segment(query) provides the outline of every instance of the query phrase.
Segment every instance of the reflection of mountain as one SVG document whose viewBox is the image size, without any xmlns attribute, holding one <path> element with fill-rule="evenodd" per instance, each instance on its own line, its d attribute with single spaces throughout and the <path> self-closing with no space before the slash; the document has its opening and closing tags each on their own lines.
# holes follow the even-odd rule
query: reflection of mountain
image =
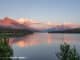
<svg viewBox="0 0 80 60">
<path fill-rule="evenodd" d="M 47 33 L 44 34 L 44 33 L 42 35 L 41 34 L 32 34 L 32 35 L 28 35 L 24 37 L 21 37 L 21 38 L 12 38 L 9 40 L 10 41 L 10 45 L 13 45 L 15 44 L 21 47 L 25 47 L 25 46 L 29 47 L 29 46 L 35 46 L 36 45 L 36 46 L 41 44 L 46 43 L 50 44 L 52 42 L 52 39 L 51 39 L 52 38 L 51 35 L 48 34 Z M 43 35 L 43 36 L 42 35 Z M 36 37 L 37 36 L 37 37 Z M 45 37 L 46 37 L 46 38 Z M 44 38 L 45 38 L 45 39 Z"/>
<path fill-rule="evenodd" d="M 10 37 L 9 44 L 13 46 L 16 45 L 20 47 L 24 47 L 37 46 L 44 44 L 52 44 L 64 42 L 69 43 L 73 43 L 78 42 L 76 43 L 80 42 L 80 37 L 79 39 L 80 35 L 70 34 L 56 34 L 42 33 L 33 33 L 35 34 L 28 35 L 23 37 L 11 38 Z"/>
</svg>

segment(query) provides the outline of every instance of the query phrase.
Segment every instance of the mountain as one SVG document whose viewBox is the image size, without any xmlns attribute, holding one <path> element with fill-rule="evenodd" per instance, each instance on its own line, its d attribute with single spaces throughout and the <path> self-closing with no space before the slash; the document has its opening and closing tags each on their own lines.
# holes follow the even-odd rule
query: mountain
<svg viewBox="0 0 80 60">
<path fill-rule="evenodd" d="M 46 29 L 46 25 L 43 23 L 39 22 L 35 20 L 24 18 L 20 18 L 16 20 L 17 22 L 24 25 L 26 27 L 24 28 L 29 27 L 32 31 L 36 32 L 40 32 L 44 29 Z"/>
<path fill-rule="evenodd" d="M 25 27 L 17 22 L 15 22 L 17 21 L 13 19 L 8 17 L 4 17 L 6 18 L 0 20 L 0 26 L 9 28 L 13 28 L 18 29 L 23 28 Z"/>
<path fill-rule="evenodd" d="M 2 29 L 6 28 L 13 29 L 24 29 L 29 30 L 33 32 L 51 32 L 58 31 L 62 31 L 74 28 L 79 27 L 80 25 L 70 24 L 65 24 L 59 25 L 61 24 L 57 25 L 53 24 L 48 22 L 49 23 L 44 22 L 44 23 L 32 20 L 32 19 L 23 18 L 15 19 L 8 17 L 4 17 L 6 18 L 0 19 L 0 28 L 4 28 Z"/>
<path fill-rule="evenodd" d="M 0 29 L 26 29 L 27 30 L 33 31 L 34 32 L 39 30 L 29 27 L 29 24 L 31 24 L 31 22 L 28 21 L 28 22 L 25 20 L 25 21 L 23 19 L 24 23 L 23 22 L 21 24 L 18 19 L 13 19 L 9 17 L 5 17 L 6 18 L 0 19 Z M 26 21 L 26 22 L 25 22 Z M 26 23 L 26 24 L 25 23 Z"/>
<path fill-rule="evenodd" d="M 51 27 L 42 31 L 42 32 L 46 32 L 57 31 L 63 31 L 67 29 L 73 29 L 69 26 L 65 25 L 56 25 L 55 27 Z"/>
</svg>

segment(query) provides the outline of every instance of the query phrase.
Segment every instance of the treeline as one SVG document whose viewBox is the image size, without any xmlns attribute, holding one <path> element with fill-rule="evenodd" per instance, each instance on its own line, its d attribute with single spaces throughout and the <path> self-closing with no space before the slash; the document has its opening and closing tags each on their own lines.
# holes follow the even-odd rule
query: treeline
<svg viewBox="0 0 80 60">
<path fill-rule="evenodd" d="M 73 29 L 69 29 L 61 31 L 51 31 L 48 33 L 80 33 L 80 28 L 75 28 Z"/>
<path fill-rule="evenodd" d="M 22 35 L 31 34 L 34 32 L 28 29 L 19 29 L 7 28 L 0 28 L 0 36 L 6 35 L 9 36 L 18 36 Z"/>
</svg>

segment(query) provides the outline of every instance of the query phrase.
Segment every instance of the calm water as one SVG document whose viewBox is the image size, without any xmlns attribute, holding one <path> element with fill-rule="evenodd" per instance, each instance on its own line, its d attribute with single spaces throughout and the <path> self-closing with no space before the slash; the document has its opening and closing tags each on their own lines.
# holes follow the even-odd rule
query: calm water
<svg viewBox="0 0 80 60">
<path fill-rule="evenodd" d="M 76 46 L 77 51 L 79 52 L 80 50 L 80 34 L 55 34 L 41 33 L 36 33 L 34 34 L 22 37 L 12 38 L 10 38 L 10 42 L 9 43 L 11 46 L 14 52 L 14 56 L 21 57 L 23 57 L 19 59 L 23 60 L 21 59 L 28 60 L 58 60 L 56 56 L 56 54 L 59 50 L 60 44 L 62 44 L 64 42 L 68 43 L 73 46 Z"/>
</svg>

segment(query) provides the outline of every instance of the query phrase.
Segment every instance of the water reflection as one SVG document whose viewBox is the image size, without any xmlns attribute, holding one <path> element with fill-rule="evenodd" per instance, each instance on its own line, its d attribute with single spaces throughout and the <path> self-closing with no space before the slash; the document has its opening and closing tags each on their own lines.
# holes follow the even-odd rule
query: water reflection
<svg viewBox="0 0 80 60">
<path fill-rule="evenodd" d="M 9 41 L 9 38 L 3 37 L 5 38 L 0 37 L 0 60 L 13 60 L 9 57 L 13 56 L 13 51 L 9 44 L 8 45 Z"/>
<path fill-rule="evenodd" d="M 50 39 L 48 41 L 48 36 L 47 35 L 49 34 L 44 35 L 46 34 L 42 34 L 45 36 L 40 36 L 40 34 L 37 34 L 33 35 L 25 36 L 21 38 L 11 38 L 10 40 L 10 44 L 16 44 L 21 47 L 30 46 L 38 45 L 44 43 L 48 43 Z M 46 38 L 46 36 L 47 36 L 47 37 Z M 44 40 L 44 38 L 45 38 L 45 39 Z"/>
<path fill-rule="evenodd" d="M 48 42 L 47 40 L 48 44 L 50 44 L 52 43 L 52 35 L 50 34 L 48 34 Z"/>
<path fill-rule="evenodd" d="M 80 34 L 64 34 L 64 42 L 71 44 L 73 44 L 80 43 Z"/>
<path fill-rule="evenodd" d="M 14 56 L 28 57 L 29 59 L 27 60 L 57 60 L 56 54 L 59 50 L 60 44 L 64 43 L 64 42 L 68 43 L 72 45 L 74 44 L 79 52 L 80 50 L 80 43 L 79 45 L 80 39 L 80 35 L 78 34 L 55 34 L 41 33 L 34 33 L 36 34 L 29 35 L 22 37 L 10 38 L 9 41 L 9 45 L 12 46 L 12 47 L 14 51 Z"/>
<path fill-rule="evenodd" d="M 63 42 L 70 43 L 74 43 L 80 41 L 80 40 L 79 36 L 74 36 L 74 33 L 73 35 L 71 34 L 72 35 L 66 34 L 54 34 L 42 33 L 38 33 L 40 34 L 35 34 L 31 35 L 27 36 L 29 35 L 23 37 L 15 38 L 10 38 L 9 43 L 11 45 L 15 44 L 19 46 L 20 47 L 30 46 L 39 45 L 46 43 L 49 45 L 50 44 L 52 44 L 55 43 L 53 44 L 58 43 L 63 43 L 61 42 L 65 43 Z"/>
</svg>

